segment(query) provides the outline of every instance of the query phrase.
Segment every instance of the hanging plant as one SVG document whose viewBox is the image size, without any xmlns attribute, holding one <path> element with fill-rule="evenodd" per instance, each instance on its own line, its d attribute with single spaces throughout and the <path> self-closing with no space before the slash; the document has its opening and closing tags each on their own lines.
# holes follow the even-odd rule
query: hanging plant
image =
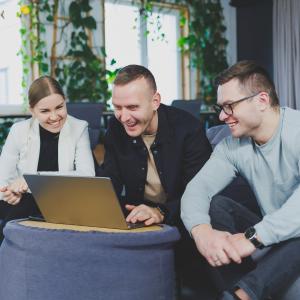
<svg viewBox="0 0 300 300">
<path fill-rule="evenodd" d="M 55 0 L 50 3 L 46 0 L 22 0 L 19 2 L 20 8 L 18 15 L 21 19 L 22 25 L 20 32 L 22 41 L 22 46 L 19 52 L 22 58 L 23 70 L 22 87 L 26 88 L 29 82 L 41 75 L 51 73 L 52 76 L 56 76 L 63 88 L 69 101 L 76 101 L 105 102 L 110 98 L 111 94 L 108 87 L 108 81 L 113 79 L 117 70 L 107 73 L 105 66 L 104 60 L 94 53 L 88 35 L 92 30 L 96 30 L 96 21 L 90 14 L 92 8 L 89 3 L 89 0 L 83 0 L 71 1 L 69 5 L 67 20 L 64 26 L 59 27 L 57 25 L 59 0 Z M 58 59 L 52 55 L 53 50 L 61 42 L 64 31 L 68 26 L 71 30 L 70 40 L 67 42 L 68 48 L 62 55 L 64 59 Z M 56 30 L 58 30 L 59 40 L 50 45 L 51 56 L 47 54 L 46 48 L 45 27 L 45 22 Z M 102 48 L 102 54 L 105 58 L 105 50 Z M 49 68 L 49 56 L 51 59 L 51 68 Z"/>
<path fill-rule="evenodd" d="M 64 87 L 69 100 L 73 102 L 81 101 L 98 102 L 105 102 L 110 98 L 111 94 L 108 87 L 107 74 L 104 61 L 93 52 L 88 35 L 88 31 L 96 30 L 97 26 L 96 21 L 89 13 L 92 8 L 89 3 L 89 0 L 80 0 L 76 1 L 71 1 L 69 8 L 69 25 L 72 27 L 71 38 L 68 44 L 68 49 L 66 53 L 67 59 L 62 61 L 58 62 L 55 69 L 55 73 L 61 85 Z M 101 53 L 105 55 L 103 48 Z"/>
<path fill-rule="evenodd" d="M 45 0 L 40 0 L 39 2 L 35 1 L 19 1 L 20 11 L 16 14 L 21 20 L 21 26 L 20 30 L 21 38 L 21 47 L 18 53 L 21 57 L 23 67 L 22 86 L 23 90 L 27 88 L 29 81 L 33 80 L 37 77 L 48 72 L 49 68 L 48 63 L 48 58 L 47 53 L 45 49 L 46 47 L 45 41 L 40 39 L 40 34 L 45 32 L 45 28 L 43 24 L 39 21 L 39 7 L 45 3 Z M 23 98 L 25 104 L 27 102 L 27 98 L 24 92 Z"/>
<path fill-rule="evenodd" d="M 187 24 L 189 29 L 187 34 L 178 39 L 178 45 L 182 52 L 190 54 L 190 66 L 196 70 L 196 87 L 197 93 L 196 98 L 203 99 L 208 104 L 212 104 L 215 98 L 216 92 L 214 84 L 214 79 L 218 73 L 227 68 L 226 47 L 228 42 L 224 36 L 226 29 L 223 23 L 224 19 L 220 0 L 176 0 L 175 3 L 183 5 L 189 9 L 190 15 L 188 20 L 183 11 L 181 12 L 180 21 L 180 26 L 183 27 Z M 154 1 L 146 0 L 142 0 L 141 7 L 142 17 L 149 19 L 152 16 Z M 163 35 L 165 39 L 159 18 L 156 22 L 156 26 Z M 169 1 L 160 1 L 160 3 L 169 3 Z M 149 35 L 149 29 L 144 33 Z"/>
<path fill-rule="evenodd" d="M 204 99 L 207 104 L 211 104 L 215 98 L 216 92 L 214 84 L 214 80 L 217 74 L 228 67 L 226 53 L 227 40 L 224 36 L 226 29 L 224 25 L 224 20 L 222 8 L 219 0 L 178 0 L 178 2 L 186 4 L 190 7 L 191 17 L 189 21 L 189 31 L 188 35 L 184 36 L 179 39 L 178 44 L 181 50 L 190 54 L 191 60 L 191 66 L 197 70 L 198 98 Z M 186 19 L 182 14 L 181 19 L 181 24 L 185 24 Z"/>
<path fill-rule="evenodd" d="M 66 24 L 60 29 L 61 37 L 65 28 L 71 26 L 71 34 L 67 44 L 67 49 L 63 56 L 64 59 L 57 59 L 51 53 L 51 74 L 55 75 L 64 89 L 69 100 L 76 101 L 107 102 L 111 95 L 108 83 L 114 79 L 117 71 L 106 71 L 104 59 L 106 55 L 103 47 L 100 54 L 94 53 L 88 33 L 97 29 L 97 23 L 91 15 L 92 8 L 89 0 L 78 0 L 69 2 L 68 13 Z M 178 40 L 178 44 L 182 52 L 190 54 L 191 61 L 190 66 L 196 70 L 197 78 L 196 83 L 197 97 L 204 99 L 206 103 L 211 104 L 215 98 L 214 78 L 219 72 L 227 67 L 226 54 L 227 41 L 224 37 L 225 27 L 223 23 L 222 7 L 219 0 L 176 0 L 175 3 L 187 6 L 190 12 L 191 18 L 187 19 L 183 14 L 180 21 L 182 27 L 188 22 L 189 32 Z M 32 79 L 38 75 L 49 72 L 48 56 L 45 50 L 46 43 L 39 36 L 45 32 L 45 27 L 39 20 L 40 15 L 46 15 L 47 21 L 55 25 L 54 21 L 57 20 L 58 0 L 54 0 L 51 6 L 46 0 L 32 1 L 21 0 L 20 5 L 20 15 L 22 22 L 21 34 L 22 38 L 22 48 L 19 53 L 22 57 L 23 65 L 23 76 L 22 87 L 27 87 L 30 70 L 33 70 Z M 162 40 L 166 38 L 159 18 L 153 18 L 153 6 L 155 2 L 147 0 L 141 0 L 140 16 L 144 21 L 152 24 L 151 34 L 154 32 L 158 38 Z M 145 35 L 150 34 L 149 29 L 145 28 Z M 52 47 L 58 46 L 59 40 Z M 111 66 L 116 62 L 112 59 Z M 165 3 L 169 1 L 160 1 Z"/>
<path fill-rule="evenodd" d="M 140 17 L 145 29 L 144 34 L 146 36 L 150 36 L 153 42 L 155 40 L 162 41 L 166 41 L 165 38 L 166 38 L 165 34 L 162 29 L 162 25 L 160 17 L 160 15 L 154 16 L 153 11 L 153 5 L 152 1 L 145 0 L 141 0 L 139 12 L 139 18 L 137 17 L 135 18 L 135 22 L 137 23 Z M 136 25 L 134 29 L 138 28 L 137 27 Z"/>
</svg>

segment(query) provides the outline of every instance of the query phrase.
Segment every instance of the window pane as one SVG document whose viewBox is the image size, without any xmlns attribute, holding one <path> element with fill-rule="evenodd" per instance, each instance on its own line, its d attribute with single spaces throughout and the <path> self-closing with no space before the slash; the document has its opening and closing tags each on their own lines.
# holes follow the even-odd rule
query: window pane
<svg viewBox="0 0 300 300">
<path fill-rule="evenodd" d="M 21 57 L 16 55 L 20 48 L 21 42 L 19 31 L 21 25 L 21 21 L 16 15 L 19 8 L 18 5 L 18 0 L 11 0 L 0 3 L 0 12 L 4 11 L 5 18 L 0 20 L 1 53 L 0 60 L 1 78 L 6 77 L 4 85 L 1 81 L 0 90 L 0 104 L 21 104 L 22 102 L 21 92 L 22 92 L 21 86 L 22 70 Z"/>
<path fill-rule="evenodd" d="M 115 58 L 116 62 L 112 69 L 130 64 L 141 64 L 140 52 L 141 52 L 139 32 L 138 28 L 139 20 L 138 8 L 130 3 L 115 3 L 115 1 L 105 1 L 105 44 L 107 56 L 106 61 L 107 68 L 110 69 L 111 60 Z"/>
<path fill-rule="evenodd" d="M 179 13 L 175 10 L 162 10 L 164 11 L 154 12 L 148 25 L 148 31 L 151 33 L 147 36 L 148 56 L 148 67 L 153 73 L 156 79 L 158 88 L 162 96 L 162 102 L 169 105 L 175 99 L 180 99 L 182 94 L 181 81 L 181 54 L 177 46 L 177 41 L 179 37 Z M 157 22 L 161 22 L 161 29 L 157 31 Z"/>
<path fill-rule="evenodd" d="M 7 104 L 8 96 L 8 88 L 7 90 L 8 85 L 7 74 L 7 69 L 0 69 L 0 104 Z"/>
<path fill-rule="evenodd" d="M 169 105 L 173 100 L 182 98 L 181 54 L 177 46 L 177 41 L 180 35 L 179 20 L 179 12 L 177 9 L 155 8 L 152 14 L 145 19 L 147 23 L 141 22 L 138 11 L 139 7 L 135 5 L 130 1 L 122 0 L 124 1 L 106 0 L 105 5 L 105 40 L 107 57 L 106 62 L 107 68 L 113 70 L 117 67 L 121 67 L 130 64 L 139 64 L 143 65 L 151 70 L 156 78 L 158 89 L 162 96 L 162 102 Z M 118 62 L 111 68 L 110 65 L 112 58 Z M 161 28 L 158 30 L 158 23 Z"/>
</svg>

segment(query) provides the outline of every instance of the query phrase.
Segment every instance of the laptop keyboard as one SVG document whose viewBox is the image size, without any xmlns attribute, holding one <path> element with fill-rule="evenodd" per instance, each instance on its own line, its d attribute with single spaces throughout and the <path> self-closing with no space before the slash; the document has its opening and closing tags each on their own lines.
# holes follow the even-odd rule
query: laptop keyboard
<svg viewBox="0 0 300 300">
<path fill-rule="evenodd" d="M 143 222 L 133 223 L 130 222 L 126 222 L 129 229 L 133 229 L 145 227 L 145 224 Z"/>
</svg>

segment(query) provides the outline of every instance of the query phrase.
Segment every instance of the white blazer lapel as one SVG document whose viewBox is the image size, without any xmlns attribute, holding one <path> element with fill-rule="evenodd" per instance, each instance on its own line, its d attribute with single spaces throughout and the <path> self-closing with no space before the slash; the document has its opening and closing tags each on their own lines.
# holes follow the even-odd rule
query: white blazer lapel
<svg viewBox="0 0 300 300">
<path fill-rule="evenodd" d="M 74 162 L 75 152 L 74 154 L 75 148 L 73 144 L 74 142 L 71 137 L 72 133 L 72 129 L 69 122 L 67 116 L 67 119 L 60 133 L 58 145 L 58 161 L 59 171 L 65 171 L 74 170 L 74 165 L 73 167 Z"/>
<path fill-rule="evenodd" d="M 39 159 L 40 147 L 40 141 L 39 124 L 37 120 L 33 118 L 30 125 L 27 143 L 26 155 L 24 160 L 23 161 L 25 166 L 24 167 L 24 171 L 30 173 L 35 173 L 37 170 L 38 163 Z"/>
</svg>

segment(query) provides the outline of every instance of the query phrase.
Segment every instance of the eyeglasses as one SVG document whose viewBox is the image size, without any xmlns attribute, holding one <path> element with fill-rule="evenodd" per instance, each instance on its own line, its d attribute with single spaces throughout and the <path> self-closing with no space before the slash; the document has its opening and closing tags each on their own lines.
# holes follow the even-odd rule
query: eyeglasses
<svg viewBox="0 0 300 300">
<path fill-rule="evenodd" d="M 233 102 L 228 104 L 220 105 L 217 104 L 213 105 L 213 107 L 216 113 L 219 115 L 221 112 L 223 110 L 225 114 L 229 116 L 233 114 L 233 110 L 234 106 L 238 103 L 256 96 L 262 92 L 258 92 L 258 93 L 245 97 Z"/>
</svg>

